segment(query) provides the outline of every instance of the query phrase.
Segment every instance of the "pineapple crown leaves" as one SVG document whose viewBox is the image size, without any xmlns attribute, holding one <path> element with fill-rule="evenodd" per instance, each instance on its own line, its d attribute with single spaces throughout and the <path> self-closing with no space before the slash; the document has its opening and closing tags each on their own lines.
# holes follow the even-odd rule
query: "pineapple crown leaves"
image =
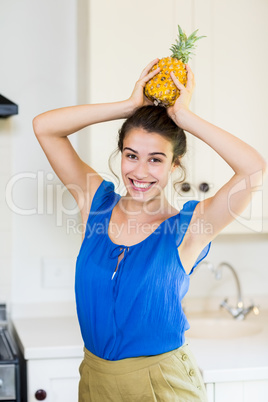
<svg viewBox="0 0 268 402">
<path fill-rule="evenodd" d="M 178 24 L 179 36 L 178 34 L 179 39 L 176 39 L 176 44 L 173 44 L 171 48 L 169 49 L 173 52 L 172 53 L 171 57 L 176 58 L 180 60 L 184 63 L 188 63 L 189 59 L 193 54 L 194 56 L 193 49 L 195 49 L 195 42 L 200 39 L 205 37 L 206 36 L 201 36 L 197 37 L 198 28 L 197 30 L 195 30 L 188 38 L 181 28 Z"/>
</svg>

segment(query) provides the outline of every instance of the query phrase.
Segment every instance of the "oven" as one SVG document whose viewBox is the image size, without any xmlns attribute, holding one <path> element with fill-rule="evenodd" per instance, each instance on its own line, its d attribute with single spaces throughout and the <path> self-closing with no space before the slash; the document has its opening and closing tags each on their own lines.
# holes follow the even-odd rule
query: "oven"
<svg viewBox="0 0 268 402">
<path fill-rule="evenodd" d="M 0 401 L 13 402 L 20 402 L 20 391 L 19 360 L 16 348 L 15 343 L 9 330 L 6 318 L 6 307 L 3 303 L 0 306 Z"/>
</svg>

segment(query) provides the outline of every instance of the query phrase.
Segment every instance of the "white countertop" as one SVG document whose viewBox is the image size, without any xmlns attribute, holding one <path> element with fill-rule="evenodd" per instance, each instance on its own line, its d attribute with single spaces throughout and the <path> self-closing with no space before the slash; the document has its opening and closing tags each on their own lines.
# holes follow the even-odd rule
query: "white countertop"
<svg viewBox="0 0 268 402">
<path fill-rule="evenodd" d="M 17 340 L 26 360 L 33 359 L 69 358 L 74 357 L 83 357 L 83 343 L 77 319 L 75 316 L 66 316 L 64 317 L 18 318 L 12 320 Z"/>
<path fill-rule="evenodd" d="M 268 310 L 262 311 L 257 317 L 251 312 L 243 322 L 235 321 L 226 311 L 223 320 L 231 320 L 231 328 L 236 324 L 238 328 L 244 325 L 250 325 L 256 329 L 256 333 L 249 336 L 245 335 L 232 338 L 232 334 L 228 335 L 228 339 L 201 339 L 194 337 L 188 337 L 186 331 L 186 338 L 191 348 L 202 371 L 205 383 L 235 381 L 248 381 L 268 379 Z M 189 314 L 188 320 L 191 326 L 191 317 L 195 318 L 195 314 Z M 216 313 L 218 316 L 223 313 Z"/>
<path fill-rule="evenodd" d="M 259 328 L 256 334 L 248 336 L 241 336 L 234 338 L 229 334 L 227 339 L 201 339 L 194 337 L 188 337 L 186 331 L 186 338 L 192 350 L 203 373 L 205 383 L 232 381 L 244 381 L 268 379 L 268 311 L 262 311 L 258 317 L 251 312 L 242 324 L 251 325 L 255 328 Z M 77 319 L 76 317 L 54 317 L 32 318 L 18 318 L 13 320 L 15 331 L 22 351 L 26 360 L 33 359 L 41 359 L 83 357 L 83 344 Z M 200 317 L 200 312 L 197 316 L 192 313 L 188 317 L 190 324 L 195 318 Z M 226 314 L 223 319 L 230 320 L 232 332 L 233 319 Z M 235 325 L 240 326 L 240 322 L 235 322 Z"/>
</svg>

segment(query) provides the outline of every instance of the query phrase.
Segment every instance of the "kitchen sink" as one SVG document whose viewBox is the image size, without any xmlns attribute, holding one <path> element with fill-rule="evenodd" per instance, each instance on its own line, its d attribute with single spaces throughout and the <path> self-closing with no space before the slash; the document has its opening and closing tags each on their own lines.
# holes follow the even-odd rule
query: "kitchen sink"
<svg viewBox="0 0 268 402">
<path fill-rule="evenodd" d="M 186 333 L 186 337 L 192 338 L 211 339 L 230 339 L 253 336 L 256 335 L 262 331 L 262 327 L 258 320 L 248 321 L 239 321 L 231 318 L 215 317 L 207 318 L 209 317 L 189 317 L 188 320 L 190 325 L 190 329 Z"/>
</svg>

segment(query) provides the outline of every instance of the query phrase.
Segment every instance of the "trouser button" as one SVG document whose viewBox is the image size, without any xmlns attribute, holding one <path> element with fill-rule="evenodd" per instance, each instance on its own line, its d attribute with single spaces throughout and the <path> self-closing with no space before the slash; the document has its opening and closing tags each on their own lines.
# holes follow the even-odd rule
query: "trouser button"
<svg viewBox="0 0 268 402">
<path fill-rule="evenodd" d="M 182 355 L 182 360 L 185 361 L 187 360 L 187 355 L 185 354 Z"/>
<path fill-rule="evenodd" d="M 189 374 L 190 376 L 194 376 L 195 375 L 195 371 L 192 369 L 190 369 Z"/>
</svg>

